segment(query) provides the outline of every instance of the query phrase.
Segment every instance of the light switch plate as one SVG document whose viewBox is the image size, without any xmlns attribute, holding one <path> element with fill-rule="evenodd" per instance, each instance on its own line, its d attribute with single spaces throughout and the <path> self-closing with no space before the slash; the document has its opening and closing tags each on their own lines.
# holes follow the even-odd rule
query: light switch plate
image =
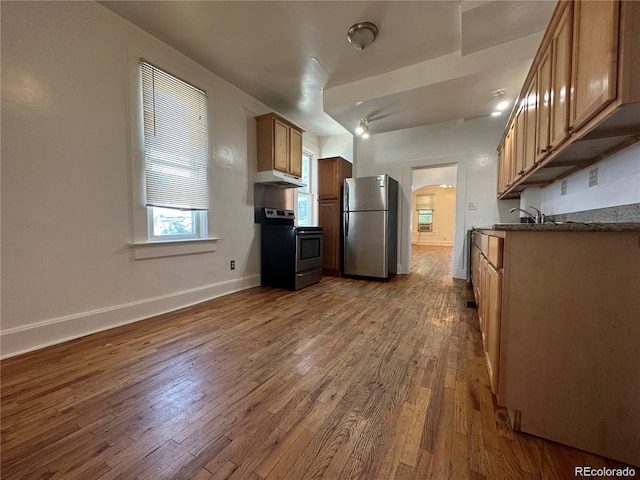
<svg viewBox="0 0 640 480">
<path fill-rule="evenodd" d="M 597 167 L 592 169 L 589 172 L 589 185 L 587 186 L 591 187 L 596 186 L 598 183 L 598 169 Z"/>
<path fill-rule="evenodd" d="M 565 180 L 564 179 L 561 183 L 561 187 L 560 192 L 561 196 L 567 195 L 567 181 Z"/>
</svg>

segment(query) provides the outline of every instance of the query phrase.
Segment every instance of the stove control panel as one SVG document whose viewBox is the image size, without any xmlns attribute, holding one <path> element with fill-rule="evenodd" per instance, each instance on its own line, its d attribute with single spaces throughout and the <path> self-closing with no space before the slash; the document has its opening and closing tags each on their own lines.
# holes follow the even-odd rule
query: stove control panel
<svg viewBox="0 0 640 480">
<path fill-rule="evenodd" d="M 266 218 L 275 219 L 279 218 L 280 219 L 291 219 L 291 220 L 295 219 L 295 214 L 293 210 L 278 209 L 272 208 L 264 208 L 264 217 Z"/>
</svg>

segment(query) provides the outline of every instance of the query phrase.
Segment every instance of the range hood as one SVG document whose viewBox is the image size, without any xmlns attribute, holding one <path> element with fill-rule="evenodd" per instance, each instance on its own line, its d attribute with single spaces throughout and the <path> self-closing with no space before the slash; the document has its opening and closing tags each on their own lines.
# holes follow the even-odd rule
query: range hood
<svg viewBox="0 0 640 480">
<path fill-rule="evenodd" d="M 306 186 L 302 182 L 300 178 L 277 170 L 272 170 L 268 171 L 261 171 L 257 172 L 256 183 L 261 184 L 269 185 L 281 188 L 298 188 Z"/>
</svg>

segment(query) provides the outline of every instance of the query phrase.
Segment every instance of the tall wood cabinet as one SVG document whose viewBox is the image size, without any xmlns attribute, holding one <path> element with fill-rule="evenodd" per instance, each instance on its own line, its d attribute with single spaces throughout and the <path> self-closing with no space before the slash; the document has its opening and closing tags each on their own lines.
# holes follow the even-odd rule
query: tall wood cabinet
<svg viewBox="0 0 640 480">
<path fill-rule="evenodd" d="M 323 262 L 322 269 L 324 275 L 333 276 L 340 276 L 342 269 L 342 233 L 341 229 L 342 191 L 344 179 L 352 177 L 352 164 L 340 156 L 318 159 L 318 200 L 319 224 L 324 230 Z"/>
<path fill-rule="evenodd" d="M 274 113 L 270 113 L 256 117 L 257 127 L 257 150 L 258 162 L 257 171 L 278 170 L 298 177 L 302 176 L 302 135 L 304 131 L 294 124 Z"/>
</svg>

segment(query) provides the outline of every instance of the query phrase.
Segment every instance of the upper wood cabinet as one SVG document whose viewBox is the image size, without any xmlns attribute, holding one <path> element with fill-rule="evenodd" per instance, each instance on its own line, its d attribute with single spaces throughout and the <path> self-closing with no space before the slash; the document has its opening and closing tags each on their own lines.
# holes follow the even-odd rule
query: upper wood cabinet
<svg viewBox="0 0 640 480">
<path fill-rule="evenodd" d="M 257 127 L 257 148 L 258 162 L 257 171 L 278 170 L 298 177 L 302 176 L 302 135 L 304 131 L 297 126 L 275 113 L 270 113 L 256 117 Z"/>
<path fill-rule="evenodd" d="M 330 157 L 318 159 L 318 196 L 319 200 L 334 199 L 339 199 L 341 196 L 341 191 L 343 184 L 344 178 L 350 178 L 352 174 L 352 164 L 341 157 Z"/>
<path fill-rule="evenodd" d="M 559 1 L 507 125 L 499 147 L 501 166 L 499 170 L 498 191 L 499 198 L 517 198 L 524 189 L 530 186 L 543 186 L 603 159 L 640 140 L 640 62 L 636 61 L 640 54 L 640 2 L 611 0 Z M 512 182 L 505 182 L 505 171 L 510 167 L 515 169 Z"/>
<path fill-rule="evenodd" d="M 583 125 L 615 98 L 616 94 L 616 83 L 618 56 L 618 44 L 619 2 L 615 0 L 608 1 L 581 1 L 575 3 L 573 21 L 573 59 L 571 99 L 571 116 L 570 129 L 575 130 Z"/>
<path fill-rule="evenodd" d="M 535 165 L 536 161 L 536 144 L 538 135 L 537 128 L 537 114 L 539 109 L 538 100 L 538 76 L 534 75 L 524 98 L 524 102 L 523 109 L 525 113 L 525 124 L 522 141 L 523 143 L 523 162 L 521 174 L 525 174 L 531 171 Z"/>
<path fill-rule="evenodd" d="M 571 76 L 572 36 L 572 22 L 573 4 L 564 4 L 559 16 L 559 22 L 553 34 L 551 47 L 552 51 L 551 88 L 549 94 L 550 98 L 549 131 L 548 142 L 545 147 L 544 142 L 540 145 L 541 149 L 548 149 L 538 158 L 546 157 L 568 137 L 569 113 L 569 100 Z M 546 89 L 546 84 L 541 86 Z"/>
<path fill-rule="evenodd" d="M 551 149 L 550 142 L 550 135 L 551 113 L 552 107 L 551 103 L 553 91 L 552 88 L 552 74 L 553 50 L 551 46 L 546 51 L 541 60 L 537 73 L 537 81 L 536 96 L 537 104 L 536 133 L 534 153 L 534 160 L 536 164 L 543 159 L 549 154 Z"/>
<path fill-rule="evenodd" d="M 290 140 L 289 144 L 290 146 L 290 157 L 289 172 L 296 176 L 302 176 L 302 131 L 295 129 L 293 127 L 289 130 Z"/>
</svg>

